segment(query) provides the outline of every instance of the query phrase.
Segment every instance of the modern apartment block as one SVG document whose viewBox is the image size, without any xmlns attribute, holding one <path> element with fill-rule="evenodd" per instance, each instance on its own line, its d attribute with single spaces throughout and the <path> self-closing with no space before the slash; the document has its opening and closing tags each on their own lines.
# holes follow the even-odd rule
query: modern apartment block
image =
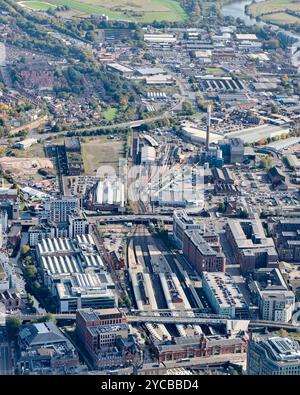
<svg viewBox="0 0 300 395">
<path fill-rule="evenodd" d="M 84 235 L 89 233 L 89 225 L 88 221 L 83 215 L 79 215 L 73 214 L 68 217 L 69 231 L 69 236 L 70 238 L 74 238 L 78 235 Z"/>
<path fill-rule="evenodd" d="M 255 301 L 259 308 L 260 319 L 280 322 L 288 322 L 291 320 L 293 312 L 295 308 L 295 296 L 293 292 L 289 290 L 278 268 L 269 269 L 267 268 L 262 268 L 254 271 L 252 276 L 253 280 L 249 285 L 255 300 Z"/>
<path fill-rule="evenodd" d="M 36 246 L 39 243 L 44 239 L 49 238 L 53 238 L 68 237 L 73 239 L 78 235 L 87 235 L 90 229 L 88 221 L 83 215 L 77 214 L 68 215 L 68 220 L 65 222 L 52 222 L 49 220 L 45 224 L 43 220 L 39 225 L 35 225 L 30 227 L 28 232 L 29 236 L 29 245 L 32 247 Z"/>
<path fill-rule="evenodd" d="M 300 375 L 300 348 L 299 343 L 287 337 L 271 336 L 255 336 L 249 341 L 247 357 L 247 371 L 248 375 Z"/>
<path fill-rule="evenodd" d="M 44 203 L 44 212 L 42 213 L 42 217 L 47 219 L 52 222 L 67 222 L 68 216 L 74 214 L 78 210 L 79 206 L 79 202 L 77 198 L 69 197 L 65 197 L 61 199 L 57 199 L 49 200 Z"/>
<path fill-rule="evenodd" d="M 195 223 L 193 219 L 189 217 L 186 211 L 184 210 L 175 210 L 173 216 L 173 236 L 175 240 L 175 241 L 181 249 L 183 245 L 184 233 L 187 230 L 203 230 L 204 232 L 204 224 L 199 223 Z"/>
</svg>

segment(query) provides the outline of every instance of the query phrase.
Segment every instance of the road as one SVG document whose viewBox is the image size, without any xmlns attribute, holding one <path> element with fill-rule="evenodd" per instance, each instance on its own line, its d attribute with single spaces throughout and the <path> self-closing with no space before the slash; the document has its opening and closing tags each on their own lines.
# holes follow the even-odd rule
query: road
<svg viewBox="0 0 300 395">
<path fill-rule="evenodd" d="M 152 221 L 156 222 L 159 221 L 163 221 L 167 223 L 172 223 L 174 219 L 170 216 L 163 215 L 145 214 L 123 215 L 113 215 L 103 216 L 98 214 L 96 215 L 87 215 L 87 218 L 90 223 L 98 223 L 103 222 L 101 223 L 110 222 L 135 222 L 142 223 L 142 222 L 149 223 L 147 222 Z"/>
<path fill-rule="evenodd" d="M 43 125 L 47 121 L 48 117 L 47 115 L 46 115 L 34 121 L 19 127 L 14 129 L 11 129 L 9 132 L 10 135 L 13 136 L 26 129 L 30 130 L 35 129 Z"/>
<path fill-rule="evenodd" d="M 187 96 L 186 88 L 184 84 L 177 76 L 170 72 L 175 80 L 180 91 L 180 98 L 178 102 L 161 114 L 150 118 L 124 122 L 111 125 L 96 126 L 84 128 L 72 129 L 71 131 L 78 133 L 85 131 L 93 131 L 105 129 L 106 130 L 111 130 L 117 128 L 123 129 L 128 127 L 131 128 L 138 127 L 142 125 L 164 119 L 164 118 L 172 116 L 174 111 L 180 110 L 182 107 L 182 103 L 186 100 Z M 64 132 L 53 133 L 51 132 L 42 134 L 38 134 L 33 131 L 30 133 L 30 137 L 38 138 L 40 141 L 47 140 L 50 136 L 56 139 L 65 135 L 66 134 L 65 130 Z"/>
<path fill-rule="evenodd" d="M 7 341 L 5 330 L 4 328 L 0 328 L 0 375 L 11 375 L 12 373 L 12 367 L 11 360 L 12 362 L 11 350 L 9 345 Z"/>
<path fill-rule="evenodd" d="M 102 237 L 100 233 L 95 224 L 92 225 L 93 234 L 95 235 L 95 239 L 96 245 L 99 251 L 103 251 L 102 257 L 108 269 L 114 283 L 116 287 L 115 290 L 116 293 L 118 298 L 123 298 L 126 294 L 124 289 L 112 263 L 108 253 L 104 246 Z"/>
<path fill-rule="evenodd" d="M 11 263 L 15 266 L 19 265 L 18 264 L 18 262 L 22 249 L 22 247 L 26 244 L 28 244 L 29 240 L 29 236 L 27 232 L 23 232 L 22 235 L 20 246 L 18 252 L 16 256 L 12 258 L 10 258 Z"/>
<path fill-rule="evenodd" d="M 6 343 L 2 344 L 0 344 L 0 375 L 10 375 L 12 374 L 11 359 L 10 348 L 8 344 Z"/>
</svg>

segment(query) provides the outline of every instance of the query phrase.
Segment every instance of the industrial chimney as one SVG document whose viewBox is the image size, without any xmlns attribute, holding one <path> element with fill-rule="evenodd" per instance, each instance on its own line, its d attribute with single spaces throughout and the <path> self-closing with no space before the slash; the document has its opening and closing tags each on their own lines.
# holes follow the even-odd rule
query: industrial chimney
<svg viewBox="0 0 300 395">
<path fill-rule="evenodd" d="M 210 132 L 211 116 L 211 105 L 209 104 L 207 108 L 207 118 L 206 122 L 207 126 L 206 131 L 206 151 L 208 154 L 209 148 L 209 142 Z"/>
</svg>

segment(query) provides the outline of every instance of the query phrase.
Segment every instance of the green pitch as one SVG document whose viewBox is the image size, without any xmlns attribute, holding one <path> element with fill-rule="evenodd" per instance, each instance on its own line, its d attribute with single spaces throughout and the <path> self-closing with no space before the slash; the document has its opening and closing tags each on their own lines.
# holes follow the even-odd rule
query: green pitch
<svg viewBox="0 0 300 395">
<path fill-rule="evenodd" d="M 19 2 L 19 4 L 27 8 L 29 8 L 33 10 L 42 11 L 46 11 L 50 8 L 54 8 L 56 7 L 52 4 L 47 2 L 33 1 L 23 1 Z"/>
<path fill-rule="evenodd" d="M 35 10 L 47 10 L 51 4 L 55 6 L 68 6 L 73 10 L 88 15 L 93 14 L 106 15 L 111 19 L 129 20 L 133 21 L 150 22 L 155 20 L 160 21 L 164 20 L 169 21 L 181 21 L 187 18 L 187 15 L 176 0 L 48 0 L 44 2 L 34 1 L 21 1 L 20 4 L 28 8 Z"/>
</svg>

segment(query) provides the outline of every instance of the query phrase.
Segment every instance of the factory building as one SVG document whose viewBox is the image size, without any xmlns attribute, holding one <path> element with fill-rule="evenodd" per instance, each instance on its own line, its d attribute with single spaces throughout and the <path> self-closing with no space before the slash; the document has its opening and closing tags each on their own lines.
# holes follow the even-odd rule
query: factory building
<svg viewBox="0 0 300 395">
<path fill-rule="evenodd" d="M 291 154 L 286 156 L 286 160 L 290 168 L 294 170 L 295 171 L 300 171 L 300 162 L 296 155 L 293 155 Z"/>
<path fill-rule="evenodd" d="M 145 34 L 144 35 L 144 41 L 150 44 L 169 44 L 167 45 L 175 44 L 177 40 L 175 36 L 172 34 L 152 33 L 147 33 Z"/>
<path fill-rule="evenodd" d="M 36 251 L 39 264 L 42 270 L 44 284 L 49 288 L 52 295 L 57 298 L 58 307 L 60 312 L 70 312 L 74 311 L 78 308 L 93 307 L 98 309 L 112 307 L 116 305 L 114 288 L 114 284 L 109 274 L 105 271 L 103 261 L 98 253 L 93 237 L 89 235 L 77 235 L 74 240 L 67 238 L 52 238 L 44 239 L 37 244 Z"/>
<path fill-rule="evenodd" d="M 84 203 L 88 210 L 111 211 L 124 211 L 126 202 L 125 195 L 125 186 L 122 180 L 114 178 L 112 179 L 107 178 L 98 181 L 87 193 L 84 200 Z"/>
<path fill-rule="evenodd" d="M 299 343 L 287 337 L 273 336 L 268 335 L 266 336 L 253 335 L 252 339 L 249 341 L 247 357 L 247 375 L 300 375 L 300 350 Z"/>
<path fill-rule="evenodd" d="M 143 146 L 141 149 L 141 164 L 154 164 L 156 157 L 156 152 L 154 147 L 152 146 Z"/>
<path fill-rule="evenodd" d="M 226 138 L 220 142 L 220 148 L 222 151 L 225 164 L 229 164 L 242 163 L 244 159 L 244 154 L 245 150 L 243 140 L 239 138 Z"/>
<path fill-rule="evenodd" d="M 182 134 L 187 140 L 193 142 L 191 143 L 205 144 L 207 140 L 207 131 L 199 128 L 195 125 L 188 122 L 185 122 L 182 126 L 181 130 Z M 223 139 L 222 135 L 210 132 L 209 135 L 209 143 L 212 144 L 217 144 L 219 140 Z"/>
<path fill-rule="evenodd" d="M 283 135 L 287 136 L 290 132 L 289 128 L 267 124 L 264 124 L 259 126 L 248 128 L 226 134 L 226 138 L 239 138 L 245 143 L 243 144 L 249 143 L 249 144 L 261 141 L 261 140 L 265 140 L 268 138 L 279 137 Z"/>
<path fill-rule="evenodd" d="M 115 72 L 123 76 L 124 77 L 129 77 L 133 75 L 134 71 L 126 66 L 123 65 L 115 62 L 113 63 L 111 63 L 107 64 L 107 68 L 111 71 Z"/>
</svg>

